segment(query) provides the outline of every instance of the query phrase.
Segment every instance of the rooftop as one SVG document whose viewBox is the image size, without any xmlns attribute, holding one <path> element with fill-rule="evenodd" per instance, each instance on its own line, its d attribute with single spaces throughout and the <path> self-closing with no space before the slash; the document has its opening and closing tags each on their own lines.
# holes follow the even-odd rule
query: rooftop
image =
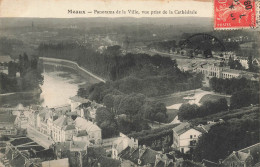
<svg viewBox="0 0 260 167">
<path fill-rule="evenodd" d="M 179 135 L 180 135 L 187 131 L 191 129 L 194 129 L 202 133 L 203 133 L 207 132 L 202 128 L 194 126 L 191 126 L 191 124 L 187 122 L 183 122 L 185 123 L 182 123 L 174 128 L 173 127 L 173 131 L 177 133 Z"/>
<path fill-rule="evenodd" d="M 0 56 L 0 62 L 3 63 L 7 63 L 13 60 L 12 59 L 9 55 L 3 55 L 5 56 Z"/>
<path fill-rule="evenodd" d="M 77 102 L 84 103 L 86 103 L 90 101 L 90 100 L 77 96 L 72 96 L 74 97 L 70 97 L 70 100 Z"/>
<path fill-rule="evenodd" d="M 92 122 L 80 117 L 77 117 L 75 120 L 75 126 L 81 130 L 86 130 L 88 132 L 93 131 L 97 131 L 101 130 L 98 126 L 93 123 Z"/>
<path fill-rule="evenodd" d="M 47 161 L 42 162 L 42 167 L 51 167 L 54 166 L 52 167 L 60 166 L 65 167 L 69 167 L 69 162 L 68 158 L 63 158 L 65 159 L 59 159 L 55 160 Z"/>
</svg>

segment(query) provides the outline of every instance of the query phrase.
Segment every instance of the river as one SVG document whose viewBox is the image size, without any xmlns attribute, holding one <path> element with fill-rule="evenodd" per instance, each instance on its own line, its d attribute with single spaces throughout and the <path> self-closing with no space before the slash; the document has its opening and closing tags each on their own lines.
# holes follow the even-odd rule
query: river
<svg viewBox="0 0 260 167">
<path fill-rule="evenodd" d="M 54 65 L 44 64 L 44 71 L 42 75 L 44 76 L 44 81 L 41 87 L 42 92 L 40 93 L 25 92 L 6 95 L 4 96 L 0 96 L 0 106 L 6 105 L 12 107 L 22 104 L 23 106 L 27 106 L 35 104 L 45 106 L 51 107 L 64 105 L 68 104 L 69 98 L 76 95 L 78 88 L 84 86 L 88 86 L 99 81 L 91 76 L 85 75 L 83 76 L 79 75 L 77 71 L 67 67 L 63 67 L 58 64 L 56 66 Z"/>
</svg>

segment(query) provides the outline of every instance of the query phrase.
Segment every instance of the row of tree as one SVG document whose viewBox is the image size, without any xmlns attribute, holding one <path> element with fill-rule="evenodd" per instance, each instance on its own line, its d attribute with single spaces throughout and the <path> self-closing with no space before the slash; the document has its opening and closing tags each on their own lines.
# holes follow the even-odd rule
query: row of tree
<svg viewBox="0 0 260 167">
<path fill-rule="evenodd" d="M 181 105 L 178 112 L 178 117 L 181 121 L 184 120 L 188 120 L 201 117 L 204 117 L 208 115 L 214 114 L 219 112 L 228 110 L 227 100 L 225 98 L 221 98 L 215 101 L 206 101 L 200 106 L 193 104 L 186 103 Z"/>
<path fill-rule="evenodd" d="M 215 78 L 211 78 L 209 82 L 211 88 L 216 92 L 220 93 L 231 94 L 235 92 L 240 91 L 244 89 L 250 89 L 256 91 L 260 90 L 259 89 L 259 82 L 255 81 L 252 81 L 245 78 L 237 78 L 225 79 L 219 78 L 213 77 Z"/>
</svg>

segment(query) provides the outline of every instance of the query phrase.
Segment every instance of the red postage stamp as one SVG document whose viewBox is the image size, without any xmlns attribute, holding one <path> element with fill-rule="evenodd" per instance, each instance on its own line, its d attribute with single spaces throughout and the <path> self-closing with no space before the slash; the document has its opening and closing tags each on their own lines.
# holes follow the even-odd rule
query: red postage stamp
<svg viewBox="0 0 260 167">
<path fill-rule="evenodd" d="M 250 28 L 255 28 L 256 26 L 256 13 L 255 0 L 214 0 L 214 28 L 217 29 L 229 29 Z"/>
</svg>

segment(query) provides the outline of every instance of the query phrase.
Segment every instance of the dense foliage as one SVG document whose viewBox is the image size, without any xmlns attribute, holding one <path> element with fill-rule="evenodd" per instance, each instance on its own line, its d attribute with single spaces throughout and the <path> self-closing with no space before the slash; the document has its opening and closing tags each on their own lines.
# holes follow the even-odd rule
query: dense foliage
<svg viewBox="0 0 260 167">
<path fill-rule="evenodd" d="M 193 152 L 193 156 L 194 160 L 201 162 L 202 159 L 207 159 L 213 161 L 218 162 L 219 159 L 223 159 L 233 152 L 232 151 L 241 149 L 249 146 L 259 142 L 259 128 L 260 124 L 259 117 L 259 112 L 255 115 L 250 117 L 244 113 L 242 117 L 234 117 L 228 121 L 224 123 L 213 126 L 209 132 L 200 137 L 197 146 Z"/>
<path fill-rule="evenodd" d="M 135 54 L 129 53 L 125 55 L 121 54 L 120 46 L 113 46 L 109 47 L 102 53 L 97 52 L 90 48 L 71 43 L 62 43 L 60 44 L 41 44 L 39 47 L 39 55 L 41 56 L 58 58 L 67 59 L 75 61 L 80 65 L 100 76 L 113 81 L 116 81 L 112 86 L 124 93 L 135 92 L 144 94 L 148 96 L 154 96 L 171 93 L 177 91 L 193 89 L 201 87 L 201 83 L 202 77 L 199 75 L 192 75 L 189 73 L 182 72 L 178 69 L 176 61 L 172 60 L 168 57 L 163 57 L 159 55 L 152 56 L 145 54 Z M 71 56 L 72 54 L 77 56 Z"/>
<path fill-rule="evenodd" d="M 210 83 L 210 87 L 216 92 L 222 93 L 231 94 L 235 92 L 240 91 L 244 89 L 251 89 L 257 91 L 259 90 L 259 82 L 255 81 L 252 81 L 245 78 L 237 78 L 225 79 L 219 78 L 213 77 L 215 78 L 211 78 L 209 82 Z"/>
<path fill-rule="evenodd" d="M 215 101 L 206 101 L 200 106 L 199 106 L 195 104 L 190 104 L 188 103 L 184 104 L 183 103 L 179 109 L 178 114 L 178 118 L 181 120 L 188 120 L 201 117 L 205 117 L 205 116 L 217 113 L 222 111 L 226 111 L 228 108 L 227 101 L 225 98 L 221 98 Z"/>
<path fill-rule="evenodd" d="M 24 56 L 19 55 L 19 62 L 17 63 L 13 62 L 9 62 L 8 65 L 8 75 L 3 73 L 0 73 L 0 93 L 17 92 L 25 91 L 29 91 L 33 90 L 40 89 L 40 86 L 43 82 L 43 77 L 40 72 L 38 68 L 38 62 L 35 58 L 30 60 L 26 54 L 22 55 Z M 16 77 L 16 72 L 20 72 L 20 77 Z"/>
<path fill-rule="evenodd" d="M 156 49 L 158 51 L 166 52 L 170 52 L 170 51 L 175 49 L 177 46 L 176 41 L 174 40 L 169 41 L 155 42 L 154 42 L 148 45 L 148 48 L 152 49 Z"/>
<path fill-rule="evenodd" d="M 230 105 L 231 108 L 239 108 L 248 106 L 254 104 L 259 104 L 259 97 L 260 95 L 258 91 L 255 91 L 251 89 L 244 89 L 240 91 L 238 91 L 232 94 L 230 101 L 231 104 Z"/>
</svg>

